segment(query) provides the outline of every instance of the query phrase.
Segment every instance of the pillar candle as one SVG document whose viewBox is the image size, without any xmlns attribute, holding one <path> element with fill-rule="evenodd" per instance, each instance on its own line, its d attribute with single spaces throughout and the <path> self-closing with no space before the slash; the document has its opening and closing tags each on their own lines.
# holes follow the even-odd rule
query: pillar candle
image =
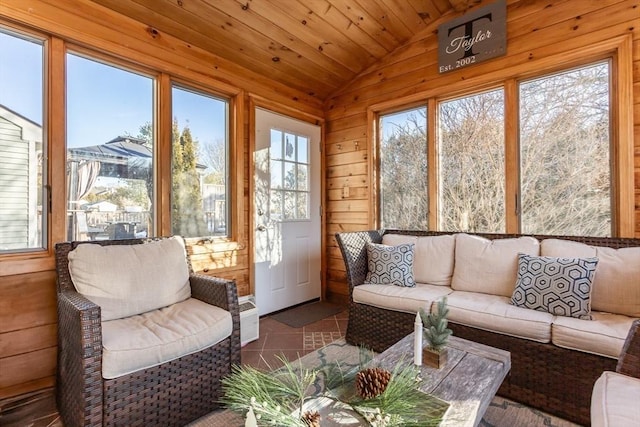
<svg viewBox="0 0 640 427">
<path fill-rule="evenodd" d="M 414 364 L 419 366 L 422 365 L 422 321 L 420 317 L 419 313 L 416 313 L 416 318 L 414 324 Z"/>
</svg>

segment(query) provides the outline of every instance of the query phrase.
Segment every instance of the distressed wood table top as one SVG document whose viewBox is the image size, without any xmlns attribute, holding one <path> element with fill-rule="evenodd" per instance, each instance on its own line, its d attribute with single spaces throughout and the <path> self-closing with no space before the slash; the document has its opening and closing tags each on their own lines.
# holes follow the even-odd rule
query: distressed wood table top
<svg viewBox="0 0 640 427">
<path fill-rule="evenodd" d="M 450 406 L 440 426 L 477 426 L 482 418 L 487 408 L 510 369 L 510 353 L 506 351 L 452 336 L 447 346 L 447 359 L 442 367 L 438 369 L 423 365 L 420 369 L 422 378 L 421 390 L 448 402 Z M 407 364 L 413 363 L 413 332 L 373 359 L 372 363 L 387 369 L 392 369 L 400 362 L 404 360 Z"/>
</svg>

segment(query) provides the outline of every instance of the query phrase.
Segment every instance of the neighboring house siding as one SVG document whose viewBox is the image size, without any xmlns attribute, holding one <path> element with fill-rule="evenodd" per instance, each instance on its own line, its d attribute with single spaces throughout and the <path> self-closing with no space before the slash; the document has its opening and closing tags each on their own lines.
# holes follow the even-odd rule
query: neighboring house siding
<svg viewBox="0 0 640 427">
<path fill-rule="evenodd" d="M 30 144 L 22 139 L 22 128 L 0 117 L 0 167 L 0 199 L 2 203 L 0 207 L 0 250 L 19 249 L 29 247 L 30 233 L 30 191 L 29 172 L 30 166 L 29 162 Z"/>
</svg>

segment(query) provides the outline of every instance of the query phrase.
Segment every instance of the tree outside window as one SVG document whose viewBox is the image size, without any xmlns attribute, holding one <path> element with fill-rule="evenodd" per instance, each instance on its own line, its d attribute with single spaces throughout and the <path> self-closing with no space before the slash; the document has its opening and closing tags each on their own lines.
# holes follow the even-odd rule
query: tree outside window
<svg viewBox="0 0 640 427">
<path fill-rule="evenodd" d="M 172 92 L 173 103 L 172 162 L 171 224 L 173 233 L 188 237 L 223 236 L 228 235 L 228 173 L 228 102 L 200 91 L 174 85 Z"/>
<path fill-rule="evenodd" d="M 428 229 L 428 219 L 427 152 L 427 118 L 427 111 L 425 106 L 401 112 L 381 116 L 379 121 L 380 145 L 380 166 L 379 170 L 380 192 L 380 215 L 382 227 L 418 229 Z"/>
</svg>

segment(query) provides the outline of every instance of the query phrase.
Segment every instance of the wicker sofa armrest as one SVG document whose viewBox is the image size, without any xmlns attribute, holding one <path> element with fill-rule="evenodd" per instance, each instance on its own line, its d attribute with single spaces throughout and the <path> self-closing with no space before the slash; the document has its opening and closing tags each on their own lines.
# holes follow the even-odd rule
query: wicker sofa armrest
<svg viewBox="0 0 640 427">
<path fill-rule="evenodd" d="M 102 351 L 101 316 L 100 307 L 75 291 L 63 291 L 58 294 L 58 339 L 57 400 L 59 411 L 69 415 L 70 419 L 75 420 L 74 425 L 102 425 L 102 401 L 103 397 L 102 382 Z M 59 379 L 65 378 L 66 382 Z M 69 381 L 72 377 L 75 381 Z"/>
<path fill-rule="evenodd" d="M 239 366 L 241 361 L 240 324 L 239 307 L 237 289 L 235 281 L 199 274 L 190 274 L 191 296 L 209 304 L 214 305 L 230 312 L 231 313 L 233 326 L 231 337 L 231 363 Z"/>
<path fill-rule="evenodd" d="M 628 334 L 616 367 L 616 372 L 637 378 L 640 378 L 640 319 L 633 322 Z"/>
<path fill-rule="evenodd" d="M 368 268 L 368 263 L 366 245 L 368 243 L 382 243 L 383 230 L 369 230 L 371 231 L 349 232 L 336 233 L 335 237 L 342 254 L 346 269 L 346 274 L 349 286 L 350 299 L 352 299 L 353 288 L 364 283 Z"/>
</svg>

